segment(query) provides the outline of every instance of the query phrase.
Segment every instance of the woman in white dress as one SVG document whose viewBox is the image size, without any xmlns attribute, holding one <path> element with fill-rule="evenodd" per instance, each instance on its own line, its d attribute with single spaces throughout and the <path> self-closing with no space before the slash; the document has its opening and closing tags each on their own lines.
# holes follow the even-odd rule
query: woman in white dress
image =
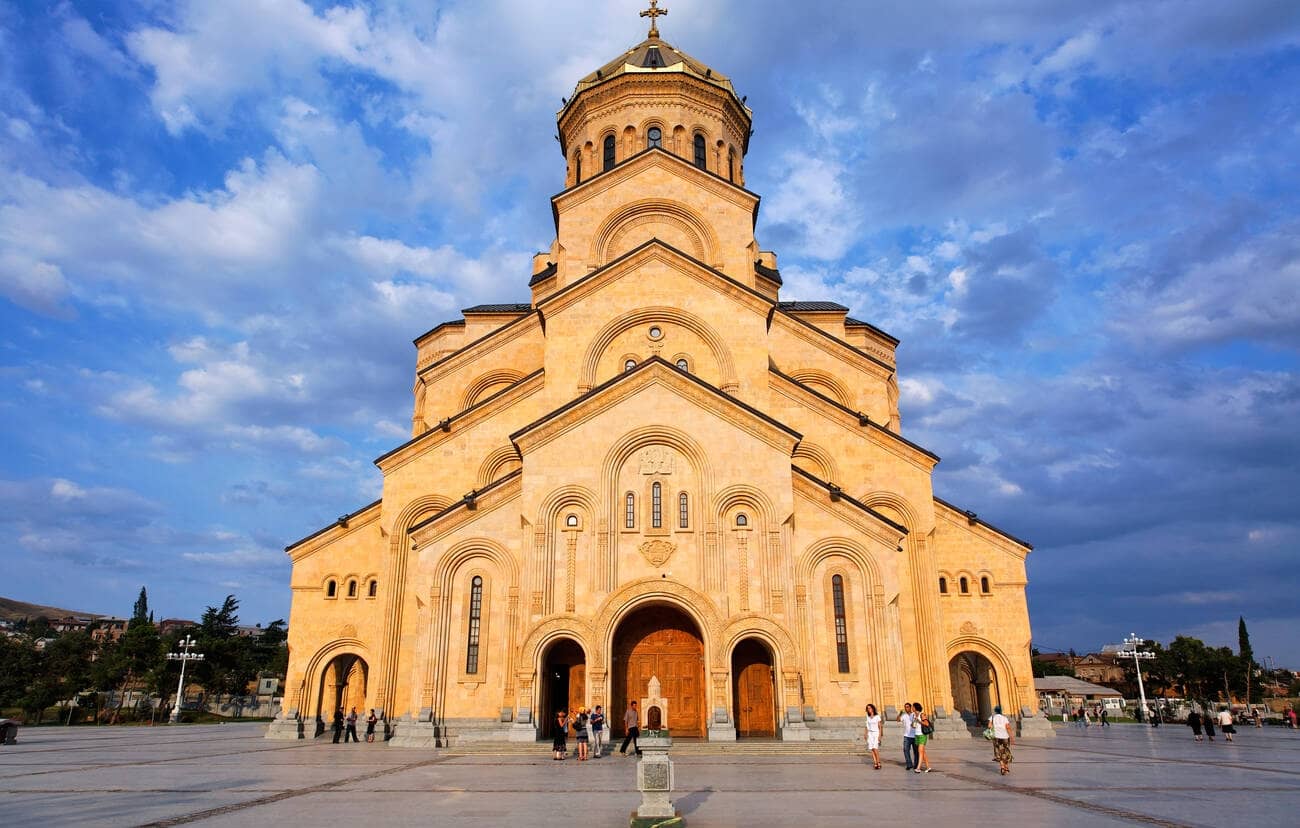
<svg viewBox="0 0 1300 828">
<path fill-rule="evenodd" d="M 865 708 L 866 716 L 866 722 L 864 733 L 868 748 L 872 756 L 875 770 L 881 769 L 879 753 L 881 734 L 882 719 L 874 704 L 868 703 Z"/>
</svg>

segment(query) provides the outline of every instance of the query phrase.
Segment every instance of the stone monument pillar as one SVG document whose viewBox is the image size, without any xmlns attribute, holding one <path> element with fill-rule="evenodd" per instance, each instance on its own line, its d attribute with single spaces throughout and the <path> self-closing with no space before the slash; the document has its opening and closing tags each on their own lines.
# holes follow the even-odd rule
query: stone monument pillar
<svg viewBox="0 0 1300 828">
<path fill-rule="evenodd" d="M 630 819 L 630 828 L 676 828 L 685 822 L 675 813 L 670 796 L 674 786 L 674 769 L 668 753 L 672 743 L 671 736 L 663 731 L 651 731 L 642 733 L 639 743 L 642 754 L 637 763 L 637 786 L 641 794 L 641 803 Z"/>
</svg>

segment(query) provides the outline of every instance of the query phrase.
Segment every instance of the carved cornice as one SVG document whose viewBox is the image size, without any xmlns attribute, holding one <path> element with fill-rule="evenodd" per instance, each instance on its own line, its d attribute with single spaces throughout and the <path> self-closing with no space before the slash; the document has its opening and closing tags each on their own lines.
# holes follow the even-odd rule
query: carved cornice
<svg viewBox="0 0 1300 828">
<path fill-rule="evenodd" d="M 895 550 L 906 535 L 906 531 L 882 515 L 850 498 L 842 496 L 838 501 L 832 499 L 823 485 L 819 485 L 813 476 L 793 466 L 792 480 L 794 494 L 848 527 L 855 529 L 864 536 L 879 543 L 887 550 Z"/>
<path fill-rule="evenodd" d="M 936 496 L 934 500 L 936 518 L 943 520 L 955 527 L 972 532 L 1019 559 L 1023 561 L 1033 549 L 1032 544 L 1015 537 L 980 519 L 971 512 L 966 512 Z"/>
<path fill-rule="evenodd" d="M 295 564 L 340 539 L 371 524 L 381 517 L 382 500 L 378 500 L 354 512 L 342 517 L 334 523 L 285 547 L 286 552 Z"/>
<path fill-rule="evenodd" d="M 462 370 L 469 364 L 530 333 L 541 330 L 541 322 L 538 313 L 534 311 L 502 326 L 467 344 L 417 371 L 417 375 L 427 383 L 435 382 L 448 374 Z"/>
<path fill-rule="evenodd" d="M 660 168 L 676 174 L 711 194 L 752 212 L 760 201 L 759 196 L 725 179 L 700 169 L 681 157 L 661 148 L 651 148 L 635 155 L 610 170 L 595 175 L 551 198 L 555 209 L 562 212 L 602 194 L 649 169 Z"/>
<path fill-rule="evenodd" d="M 517 499 L 522 493 L 522 471 L 516 471 L 483 489 L 472 493 L 447 509 L 408 529 L 413 548 L 423 548 L 456 530 L 491 513 Z"/>
<path fill-rule="evenodd" d="M 895 373 L 894 368 L 873 356 L 797 317 L 778 308 L 773 317 L 773 324 L 781 324 L 784 329 L 799 339 L 817 348 L 847 366 L 860 371 L 864 371 L 877 379 L 886 380 Z"/>
</svg>

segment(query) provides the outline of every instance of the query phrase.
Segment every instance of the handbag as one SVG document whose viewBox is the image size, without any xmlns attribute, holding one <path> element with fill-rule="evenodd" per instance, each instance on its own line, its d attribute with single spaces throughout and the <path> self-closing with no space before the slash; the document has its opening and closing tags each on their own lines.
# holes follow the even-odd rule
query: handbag
<svg viewBox="0 0 1300 828">
<path fill-rule="evenodd" d="M 987 740 L 993 740 L 995 736 L 993 728 L 991 726 L 984 728 L 982 735 Z"/>
</svg>

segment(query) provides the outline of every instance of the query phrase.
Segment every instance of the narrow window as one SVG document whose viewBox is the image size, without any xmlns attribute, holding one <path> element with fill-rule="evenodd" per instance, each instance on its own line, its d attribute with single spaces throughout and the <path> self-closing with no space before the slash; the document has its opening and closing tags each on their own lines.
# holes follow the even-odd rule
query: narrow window
<svg viewBox="0 0 1300 828">
<path fill-rule="evenodd" d="M 636 366 L 636 361 L 633 359 L 626 359 L 624 367 L 625 372 L 633 370 Z"/>
<path fill-rule="evenodd" d="M 729 152 L 728 157 L 728 170 L 727 179 L 734 182 L 734 175 L 735 157 L 734 152 Z"/>
<path fill-rule="evenodd" d="M 657 147 L 662 148 L 662 130 L 658 127 L 651 127 L 647 133 L 647 148 L 652 148 Z"/>
<path fill-rule="evenodd" d="M 603 148 L 603 171 L 607 171 L 611 169 L 615 166 L 615 151 L 616 143 L 614 135 L 609 135 L 604 139 Z"/>
<path fill-rule="evenodd" d="M 334 598 L 337 594 L 337 583 L 333 580 L 328 581 L 326 590 L 328 598 Z"/>
<path fill-rule="evenodd" d="M 377 580 L 372 579 L 369 583 L 368 590 L 368 597 L 373 598 L 377 597 Z"/>
<path fill-rule="evenodd" d="M 948 594 L 948 583 L 946 577 L 939 577 L 939 590 L 940 594 Z"/>
<path fill-rule="evenodd" d="M 348 582 L 348 597 L 353 598 L 357 597 L 357 582 L 354 580 Z"/>
<path fill-rule="evenodd" d="M 746 527 L 748 524 L 748 519 L 746 514 L 741 513 L 736 516 L 735 522 L 737 527 Z"/>
<path fill-rule="evenodd" d="M 629 529 L 635 528 L 635 498 L 633 492 L 628 492 L 625 496 L 625 527 Z"/>
<path fill-rule="evenodd" d="M 686 529 L 689 525 L 689 520 L 688 497 L 687 493 L 683 492 L 679 494 L 679 528 Z"/>
<path fill-rule="evenodd" d="M 469 622 L 467 646 L 466 669 L 466 674 L 477 674 L 478 670 L 481 619 L 483 578 L 476 576 L 471 580 L 471 588 Z"/>
<path fill-rule="evenodd" d="M 658 481 L 652 484 L 651 496 L 652 494 L 652 528 L 662 528 L 662 486 Z"/>
<path fill-rule="evenodd" d="M 850 672 L 843 584 L 843 577 L 837 574 L 832 579 L 836 647 L 838 663 L 838 672 L 843 673 Z"/>
<path fill-rule="evenodd" d="M 707 168 L 706 144 L 704 136 L 700 134 L 696 134 L 694 138 L 694 163 L 699 169 L 706 170 Z"/>
<path fill-rule="evenodd" d="M 989 578 L 983 575 L 980 580 L 981 592 L 984 594 L 988 594 L 991 592 Z"/>
<path fill-rule="evenodd" d="M 575 181 L 577 183 L 581 183 L 582 179 L 582 164 L 581 149 L 574 155 Z"/>
<path fill-rule="evenodd" d="M 969 583 L 967 578 L 963 576 L 959 581 L 959 586 L 961 594 L 969 594 Z"/>
<path fill-rule="evenodd" d="M 685 358 L 677 359 L 676 367 L 684 371 L 689 371 L 689 363 Z"/>
</svg>

